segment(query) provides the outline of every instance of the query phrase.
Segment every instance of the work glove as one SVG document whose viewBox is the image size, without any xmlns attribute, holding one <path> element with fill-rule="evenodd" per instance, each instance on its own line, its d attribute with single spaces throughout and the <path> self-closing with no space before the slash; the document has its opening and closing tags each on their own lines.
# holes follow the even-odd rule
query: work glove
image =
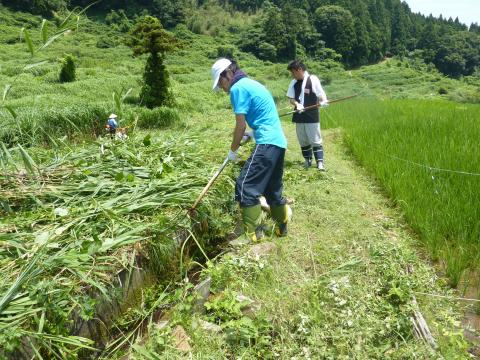
<svg viewBox="0 0 480 360">
<path fill-rule="evenodd" d="M 242 145 L 246 143 L 252 139 L 254 138 L 254 131 L 253 130 L 249 131 L 245 131 L 240 144 Z"/>
<path fill-rule="evenodd" d="M 228 155 L 227 157 L 229 161 L 236 162 L 240 159 L 239 158 L 237 152 L 238 151 L 235 151 L 229 150 Z"/>
<path fill-rule="evenodd" d="M 296 103 L 296 111 L 299 113 L 303 113 L 304 111 L 304 106 L 302 104 L 298 103 Z"/>
<path fill-rule="evenodd" d="M 323 107 L 321 108 L 329 106 L 329 104 L 328 100 L 323 100 L 325 101 L 320 102 L 320 107 Z"/>
</svg>

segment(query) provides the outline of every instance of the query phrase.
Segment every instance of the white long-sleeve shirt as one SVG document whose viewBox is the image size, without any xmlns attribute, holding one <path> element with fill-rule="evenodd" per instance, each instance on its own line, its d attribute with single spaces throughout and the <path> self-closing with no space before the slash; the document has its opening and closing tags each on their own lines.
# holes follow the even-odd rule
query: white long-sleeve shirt
<svg viewBox="0 0 480 360">
<path fill-rule="evenodd" d="M 299 99 L 301 104 L 304 105 L 304 92 L 308 77 L 310 77 L 312 84 L 312 90 L 317 96 L 322 101 L 327 101 L 327 97 L 325 92 L 322 87 L 320 81 L 318 77 L 314 75 L 310 75 L 307 70 L 305 71 L 300 95 Z M 287 91 L 287 97 L 292 98 L 290 99 L 295 99 L 295 95 L 294 86 L 297 81 L 294 78 L 291 82 Z"/>
</svg>

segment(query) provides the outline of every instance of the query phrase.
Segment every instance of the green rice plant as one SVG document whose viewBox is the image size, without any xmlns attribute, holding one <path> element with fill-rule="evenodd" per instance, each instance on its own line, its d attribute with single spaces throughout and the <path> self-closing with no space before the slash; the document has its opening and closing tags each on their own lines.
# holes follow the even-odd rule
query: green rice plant
<svg viewBox="0 0 480 360">
<path fill-rule="evenodd" d="M 477 205 L 480 200 L 480 168 L 479 163 L 480 151 L 476 143 L 480 133 L 477 121 L 480 115 L 480 107 L 476 105 L 460 105 L 450 102 L 436 101 L 404 100 L 392 101 L 358 100 L 336 105 L 323 111 L 323 125 L 329 127 L 343 127 L 345 134 L 345 140 L 357 159 L 373 173 L 404 213 L 409 223 L 420 235 L 434 257 L 442 260 L 453 285 L 457 284 L 463 271 L 470 267 L 478 267 L 480 228 L 478 221 L 480 217 L 480 209 Z"/>
</svg>

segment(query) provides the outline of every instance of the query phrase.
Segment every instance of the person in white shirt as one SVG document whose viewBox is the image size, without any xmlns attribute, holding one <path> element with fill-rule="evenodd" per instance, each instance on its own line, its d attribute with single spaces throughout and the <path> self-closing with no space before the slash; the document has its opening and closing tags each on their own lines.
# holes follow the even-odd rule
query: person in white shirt
<svg viewBox="0 0 480 360">
<path fill-rule="evenodd" d="M 312 152 L 316 162 L 316 168 L 321 171 L 325 171 L 323 152 L 323 142 L 321 134 L 320 125 L 319 107 L 323 107 L 328 105 L 328 100 L 326 95 L 317 76 L 309 74 L 303 62 L 298 60 L 291 61 L 287 68 L 290 72 L 293 78 L 288 88 L 287 95 L 291 104 L 295 106 L 296 111 L 293 115 L 292 120 L 296 125 L 296 130 L 297 136 L 305 162 L 305 168 L 309 168 L 312 163 Z"/>
</svg>

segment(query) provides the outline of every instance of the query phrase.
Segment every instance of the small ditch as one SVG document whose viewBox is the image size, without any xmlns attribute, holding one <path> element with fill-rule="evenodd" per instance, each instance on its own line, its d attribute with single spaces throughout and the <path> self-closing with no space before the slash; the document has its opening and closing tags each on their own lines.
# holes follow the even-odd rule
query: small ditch
<svg viewBox="0 0 480 360">
<path fill-rule="evenodd" d="M 472 343 L 473 346 L 469 349 L 470 353 L 477 358 L 480 358 L 480 301 L 479 297 L 480 293 L 480 285 L 479 281 L 480 277 L 480 270 L 472 270 L 467 273 L 460 283 L 459 288 L 464 299 L 468 299 L 464 307 L 464 318 L 462 324 L 464 328 L 464 333 L 467 340 Z"/>
</svg>

